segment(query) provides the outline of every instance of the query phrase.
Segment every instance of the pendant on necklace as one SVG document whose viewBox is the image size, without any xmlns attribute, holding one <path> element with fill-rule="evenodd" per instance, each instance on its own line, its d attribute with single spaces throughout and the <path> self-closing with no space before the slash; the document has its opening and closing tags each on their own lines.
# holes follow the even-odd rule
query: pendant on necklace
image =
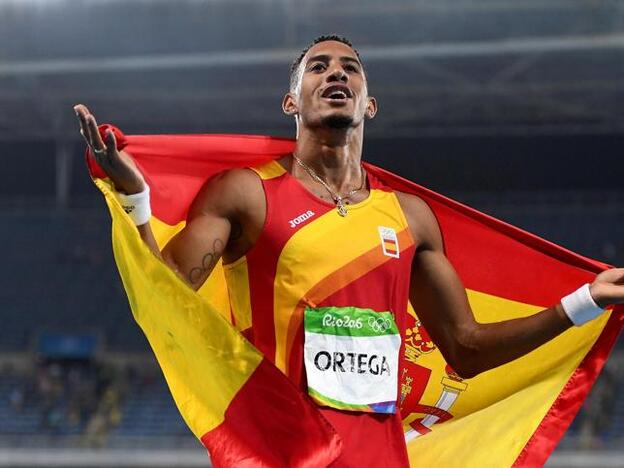
<svg viewBox="0 0 624 468">
<path fill-rule="evenodd" d="M 347 217 L 348 212 L 341 197 L 337 196 L 335 202 L 336 200 L 337 210 L 339 215 L 343 217 Z"/>
</svg>

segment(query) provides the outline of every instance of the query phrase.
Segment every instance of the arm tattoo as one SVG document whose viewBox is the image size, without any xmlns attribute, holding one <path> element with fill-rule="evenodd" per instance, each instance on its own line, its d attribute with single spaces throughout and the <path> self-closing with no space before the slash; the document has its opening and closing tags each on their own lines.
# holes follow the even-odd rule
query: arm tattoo
<svg viewBox="0 0 624 468">
<path fill-rule="evenodd" d="M 193 285 L 194 284 L 201 280 L 206 273 L 210 273 L 218 261 L 223 251 L 224 242 L 218 238 L 213 241 L 212 252 L 207 253 L 203 256 L 201 266 L 193 268 L 189 273 L 189 279 Z"/>
</svg>

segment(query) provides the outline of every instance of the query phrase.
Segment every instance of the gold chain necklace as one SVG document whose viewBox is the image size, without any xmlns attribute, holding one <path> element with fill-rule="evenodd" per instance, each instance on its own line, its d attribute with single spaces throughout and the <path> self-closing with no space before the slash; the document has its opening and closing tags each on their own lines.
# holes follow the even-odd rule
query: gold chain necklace
<svg viewBox="0 0 624 468">
<path fill-rule="evenodd" d="M 307 165 L 294 154 L 293 157 L 298 164 L 309 174 L 312 179 L 320 183 L 327 190 L 334 201 L 337 207 L 338 214 L 343 217 L 347 216 L 348 212 L 345 205 L 344 200 L 350 197 L 364 188 L 365 184 L 365 172 L 362 164 L 360 165 L 362 181 L 360 187 L 350 191 L 346 194 L 341 196 L 333 191 L 327 182 L 324 181 L 312 168 Z"/>
</svg>

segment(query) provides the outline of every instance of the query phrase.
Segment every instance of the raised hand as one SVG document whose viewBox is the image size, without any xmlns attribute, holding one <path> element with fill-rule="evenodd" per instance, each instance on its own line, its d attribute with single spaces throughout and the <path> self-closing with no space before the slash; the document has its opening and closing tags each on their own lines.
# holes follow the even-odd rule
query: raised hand
<svg viewBox="0 0 624 468">
<path fill-rule="evenodd" d="M 105 135 L 106 141 L 103 141 L 98 129 L 96 120 L 87 107 L 81 104 L 74 106 L 74 110 L 80 122 L 80 132 L 91 149 L 98 164 L 111 180 L 115 186 L 116 190 L 128 194 L 135 194 L 143 191 L 145 187 L 145 182 L 143 176 L 129 154 L 123 151 L 118 151 L 116 145 L 116 140 L 112 131 L 108 130 Z"/>
<path fill-rule="evenodd" d="M 614 268 L 602 272 L 598 275 L 590 286 L 591 295 L 597 305 L 604 308 L 609 305 L 619 304 L 624 303 L 624 268 Z"/>
</svg>

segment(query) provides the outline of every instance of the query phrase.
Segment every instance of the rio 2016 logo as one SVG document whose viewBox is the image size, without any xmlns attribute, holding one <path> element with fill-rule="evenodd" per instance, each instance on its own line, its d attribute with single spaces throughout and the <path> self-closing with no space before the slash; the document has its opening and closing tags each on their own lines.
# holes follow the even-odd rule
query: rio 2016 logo
<svg viewBox="0 0 624 468">
<path fill-rule="evenodd" d="M 325 327 L 336 327 L 351 328 L 360 329 L 364 326 L 361 318 L 354 319 L 346 315 L 342 318 L 336 317 L 328 313 L 323 316 L 322 321 L 322 325 Z"/>
</svg>

